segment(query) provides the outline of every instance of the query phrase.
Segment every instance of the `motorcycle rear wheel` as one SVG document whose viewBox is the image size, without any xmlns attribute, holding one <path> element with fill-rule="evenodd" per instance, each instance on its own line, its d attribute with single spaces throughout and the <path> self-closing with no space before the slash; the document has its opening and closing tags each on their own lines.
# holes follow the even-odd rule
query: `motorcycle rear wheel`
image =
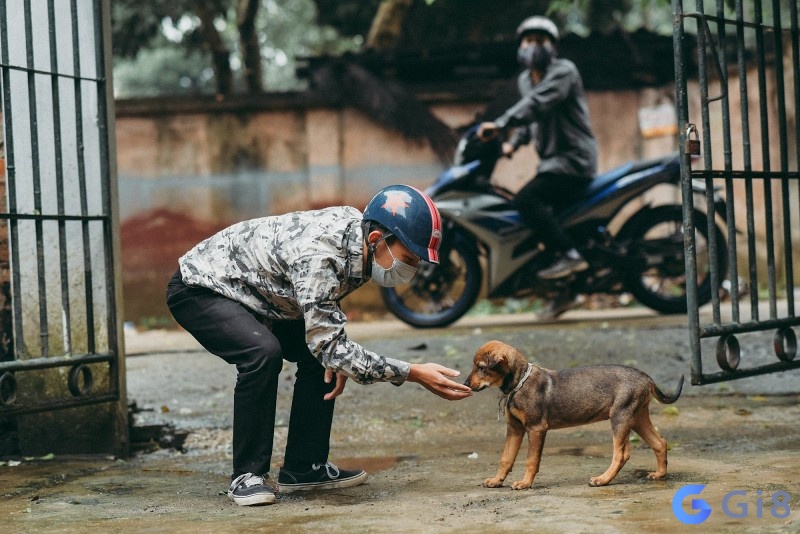
<svg viewBox="0 0 800 534">
<path fill-rule="evenodd" d="M 625 276 L 625 287 L 640 303 L 663 314 L 687 313 L 685 256 L 682 207 L 675 205 L 668 205 L 654 208 L 633 219 L 623 227 L 620 236 L 630 240 L 628 260 L 630 267 Z M 698 290 L 697 294 L 698 306 L 705 304 L 711 300 L 711 266 L 710 245 L 707 218 L 703 212 L 695 210 L 695 242 Z M 720 229 L 715 223 L 717 267 L 722 277 L 727 271 L 726 242 Z"/>
<path fill-rule="evenodd" d="M 422 267 L 409 284 L 388 288 L 381 288 L 381 295 L 386 306 L 396 317 L 408 324 L 417 328 L 430 328 L 447 326 L 462 317 L 474 304 L 480 292 L 482 281 L 482 271 L 477 251 L 464 236 L 456 235 L 449 244 L 445 243 L 440 251 L 440 261 L 438 265 L 429 264 Z"/>
</svg>

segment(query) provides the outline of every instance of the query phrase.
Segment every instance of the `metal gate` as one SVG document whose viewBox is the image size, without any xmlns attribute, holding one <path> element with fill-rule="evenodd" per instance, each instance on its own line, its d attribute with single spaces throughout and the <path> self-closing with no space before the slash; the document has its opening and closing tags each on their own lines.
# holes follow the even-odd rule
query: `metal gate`
<svg viewBox="0 0 800 534">
<path fill-rule="evenodd" d="M 9 341 L 0 355 L 0 418 L 119 400 L 122 392 L 118 342 L 115 238 L 112 231 L 112 200 L 117 201 L 111 156 L 114 138 L 108 127 L 111 90 L 106 81 L 110 58 L 108 0 L 0 0 L 0 69 L 5 167 L 5 207 L 0 214 L 0 233 L 8 237 L 0 241 L 0 267 L 6 292 L 4 305 L 12 311 L 4 335 Z"/>
<path fill-rule="evenodd" d="M 796 291 L 794 281 L 797 274 L 792 248 L 800 245 L 798 169 L 800 153 L 800 53 L 797 0 L 718 0 L 714 2 L 673 0 L 676 88 L 681 144 L 684 148 L 681 173 L 684 204 L 684 236 L 686 252 L 687 289 L 693 384 L 704 384 L 799 368 L 795 328 L 800 322 L 795 311 Z M 728 283 L 714 255 L 710 255 L 712 283 L 715 288 L 709 312 L 697 308 L 697 258 L 695 247 L 692 189 L 693 180 L 706 184 L 706 206 L 710 226 L 716 218 L 727 230 Z M 723 190 L 728 203 L 724 214 L 715 212 L 713 187 Z"/>
</svg>

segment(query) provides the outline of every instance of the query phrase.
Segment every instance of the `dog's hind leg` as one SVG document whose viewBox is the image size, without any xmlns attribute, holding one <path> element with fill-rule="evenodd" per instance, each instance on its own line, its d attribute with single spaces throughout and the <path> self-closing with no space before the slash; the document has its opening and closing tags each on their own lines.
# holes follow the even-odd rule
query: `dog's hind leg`
<svg viewBox="0 0 800 534">
<path fill-rule="evenodd" d="M 630 450 L 629 439 L 631 427 L 631 422 L 629 419 L 620 417 L 616 418 L 612 416 L 613 452 L 613 456 L 611 464 L 607 470 L 601 475 L 596 477 L 592 477 L 589 482 L 589 486 L 603 486 L 609 484 L 615 477 L 629 459 L 630 455 Z M 617 421 L 614 419 L 622 419 Z"/>
<path fill-rule="evenodd" d="M 632 428 L 650 447 L 653 451 L 656 457 L 657 463 L 657 470 L 648 474 L 648 479 L 659 479 L 664 477 L 667 473 L 667 442 L 659 433 L 655 428 L 651 421 L 646 405 L 643 410 L 641 410 L 635 415 L 634 424 Z"/>
</svg>

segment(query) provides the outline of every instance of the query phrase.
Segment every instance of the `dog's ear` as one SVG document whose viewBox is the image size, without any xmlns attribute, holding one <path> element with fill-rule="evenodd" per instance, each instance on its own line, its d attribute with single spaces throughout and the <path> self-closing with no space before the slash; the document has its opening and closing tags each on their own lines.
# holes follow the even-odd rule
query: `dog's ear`
<svg viewBox="0 0 800 534">
<path fill-rule="evenodd" d="M 490 369 L 499 369 L 508 368 L 508 363 L 507 356 L 505 352 L 500 350 L 494 349 L 488 355 L 487 361 Z"/>
</svg>

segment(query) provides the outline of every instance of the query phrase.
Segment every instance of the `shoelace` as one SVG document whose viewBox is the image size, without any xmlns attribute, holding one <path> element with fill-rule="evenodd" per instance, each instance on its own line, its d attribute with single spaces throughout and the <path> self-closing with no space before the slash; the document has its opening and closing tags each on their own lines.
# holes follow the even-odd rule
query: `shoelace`
<svg viewBox="0 0 800 534">
<path fill-rule="evenodd" d="M 328 477 L 332 479 L 338 478 L 340 474 L 340 470 L 336 465 L 331 462 L 327 462 L 324 464 L 312 464 L 312 469 L 316 471 L 324 467 L 325 467 Z"/>
<path fill-rule="evenodd" d="M 233 480 L 230 486 L 230 492 L 241 485 L 243 485 L 248 488 L 257 485 L 264 485 L 264 480 L 262 476 L 254 475 L 251 473 L 245 473 Z"/>
</svg>

